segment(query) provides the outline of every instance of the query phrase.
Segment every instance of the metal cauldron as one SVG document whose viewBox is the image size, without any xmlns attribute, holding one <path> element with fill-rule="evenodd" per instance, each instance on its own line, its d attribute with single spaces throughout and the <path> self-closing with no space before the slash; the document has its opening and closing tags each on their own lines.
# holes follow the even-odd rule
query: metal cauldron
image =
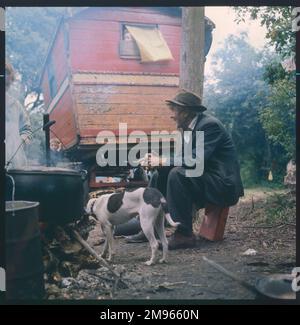
<svg viewBox="0 0 300 325">
<path fill-rule="evenodd" d="M 40 202 L 40 221 L 56 225 L 63 225 L 80 219 L 84 213 L 84 206 L 88 198 L 88 189 L 87 172 L 83 170 L 79 171 L 65 168 L 36 166 L 38 167 L 30 167 L 22 169 L 9 169 L 6 174 L 13 178 L 15 185 L 15 200 L 24 200 Z M 7 176 L 6 183 L 6 199 L 12 199 L 13 189 L 13 181 Z"/>
</svg>

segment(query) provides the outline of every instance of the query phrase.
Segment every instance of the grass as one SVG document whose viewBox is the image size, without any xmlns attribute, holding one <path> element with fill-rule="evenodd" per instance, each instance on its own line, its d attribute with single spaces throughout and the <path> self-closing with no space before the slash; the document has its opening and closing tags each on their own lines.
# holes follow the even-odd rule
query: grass
<svg viewBox="0 0 300 325">
<path fill-rule="evenodd" d="M 245 189 L 245 197 L 241 200 L 245 206 L 246 210 L 249 210 L 248 214 L 254 224 L 261 226 L 269 226 L 278 225 L 282 223 L 290 223 L 295 224 L 296 214 L 296 198 L 295 194 L 291 194 L 288 190 L 281 187 L 274 189 L 269 187 L 259 186 L 261 187 L 249 188 Z"/>
<path fill-rule="evenodd" d="M 282 182 L 281 183 L 268 181 L 260 181 L 262 182 L 249 184 L 244 185 L 244 186 L 246 190 L 249 189 L 259 190 L 261 189 L 266 191 L 275 190 L 282 190 L 286 188 Z"/>
<path fill-rule="evenodd" d="M 275 193 L 268 197 L 266 203 L 268 207 L 266 211 L 266 223 L 271 224 L 283 222 L 295 222 L 296 212 L 296 196 L 289 193 Z"/>
</svg>

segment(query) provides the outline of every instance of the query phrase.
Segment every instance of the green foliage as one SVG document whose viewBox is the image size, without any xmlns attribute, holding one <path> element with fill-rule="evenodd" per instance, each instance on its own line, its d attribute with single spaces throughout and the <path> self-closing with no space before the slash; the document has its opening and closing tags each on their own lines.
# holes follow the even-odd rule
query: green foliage
<svg viewBox="0 0 300 325">
<path fill-rule="evenodd" d="M 250 186 L 259 183 L 261 179 L 266 178 L 267 173 L 263 168 L 267 169 L 270 163 L 268 153 L 268 146 L 263 128 L 259 119 L 259 108 L 265 104 L 266 98 L 265 94 L 268 92 L 268 86 L 262 79 L 264 71 L 262 53 L 258 52 L 250 46 L 247 40 L 247 34 L 243 33 L 240 37 L 231 35 L 225 40 L 224 45 L 216 54 L 213 59 L 215 63 L 214 75 L 216 79 L 215 83 L 206 85 L 204 97 L 207 105 L 224 124 L 231 134 L 237 149 L 241 167 L 241 175 L 245 186 Z"/>
<path fill-rule="evenodd" d="M 295 132 L 296 96 L 296 87 L 295 76 L 291 73 L 286 72 L 278 61 L 273 59 L 271 62 L 267 63 L 265 68 L 264 79 L 270 86 L 270 90 L 267 99 L 266 104 L 261 107 L 259 118 L 270 142 L 273 150 L 285 149 L 281 152 L 282 158 L 278 159 L 279 165 L 284 161 L 295 158 L 295 141 L 296 136 Z M 292 31 L 292 7 L 286 6 L 284 7 L 236 7 L 237 21 L 245 21 L 245 18 L 250 16 L 251 19 L 258 19 L 261 25 L 266 27 L 267 31 L 266 37 L 269 41 L 269 44 L 274 46 L 276 51 L 281 58 L 290 57 L 295 55 L 296 38 L 296 33 Z"/>
<path fill-rule="evenodd" d="M 273 85 L 277 80 L 280 80 L 286 78 L 287 74 L 280 63 L 276 61 L 273 61 L 265 66 L 265 71 L 263 77 L 263 78 L 269 85 Z"/>
<path fill-rule="evenodd" d="M 266 105 L 262 107 L 259 117 L 268 137 L 272 144 L 279 145 L 285 150 L 286 159 L 295 158 L 296 150 L 295 142 L 296 136 L 296 126 L 295 122 L 296 114 L 296 93 L 295 80 L 292 78 L 285 78 L 273 81 Z"/>
<path fill-rule="evenodd" d="M 241 164 L 241 173 L 245 185 L 250 186 L 267 181 L 270 169 L 273 174 L 273 180 L 270 184 L 281 184 L 286 171 L 286 165 L 290 158 L 295 158 L 295 126 L 296 90 L 295 77 L 293 73 L 287 73 L 282 67 L 280 60 L 286 57 L 292 57 L 295 53 L 295 34 L 292 30 L 292 7 L 236 7 L 237 22 L 244 21 L 248 18 L 259 20 L 261 25 L 266 27 L 267 31 L 266 37 L 269 41 L 269 46 L 274 47 L 278 56 L 265 52 L 257 53 L 247 42 L 246 35 L 242 34 L 239 38 L 232 36 L 227 39 L 223 48 L 215 55 L 216 68 L 214 72 L 216 83 L 207 87 L 207 104 L 224 123 L 230 131 L 237 148 Z"/>
<path fill-rule="evenodd" d="M 262 7 L 233 7 L 237 15 L 236 20 L 238 23 L 242 21 L 245 22 L 245 19 L 248 18 L 255 20 L 259 20 L 261 26 L 265 26 L 267 30 L 266 39 L 269 40 L 269 45 L 274 46 L 277 53 L 284 57 L 289 57 L 295 54 L 296 44 L 296 34 L 292 30 L 292 6 L 274 7 L 270 6 L 266 7 L 260 6 Z"/>
<path fill-rule="evenodd" d="M 11 62 L 15 68 L 22 76 L 22 81 L 26 86 L 26 92 L 27 94 L 35 90 L 38 85 L 42 67 L 46 56 L 47 50 L 53 37 L 58 21 L 65 8 L 45 7 L 36 7 L 32 8 L 28 7 L 6 7 L 6 56 Z"/>
<path fill-rule="evenodd" d="M 256 175 L 257 175 L 257 170 L 255 165 L 255 159 L 251 158 L 250 156 L 248 159 L 246 155 L 242 155 L 241 160 L 241 164 L 240 168 L 241 177 L 243 181 L 244 186 L 248 187 L 257 186 L 257 185 L 259 182 Z"/>
</svg>

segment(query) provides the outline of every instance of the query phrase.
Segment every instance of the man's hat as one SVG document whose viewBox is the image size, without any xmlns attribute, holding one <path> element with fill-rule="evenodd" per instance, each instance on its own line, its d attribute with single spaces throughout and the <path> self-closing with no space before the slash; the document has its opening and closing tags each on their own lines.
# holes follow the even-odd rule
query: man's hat
<svg viewBox="0 0 300 325">
<path fill-rule="evenodd" d="M 197 110 L 200 111 L 205 111 L 207 108 L 202 105 L 202 101 L 200 97 L 197 95 L 191 92 L 183 90 L 182 90 L 171 100 L 166 100 L 166 102 L 170 104 L 174 104 L 179 106 Z"/>
</svg>

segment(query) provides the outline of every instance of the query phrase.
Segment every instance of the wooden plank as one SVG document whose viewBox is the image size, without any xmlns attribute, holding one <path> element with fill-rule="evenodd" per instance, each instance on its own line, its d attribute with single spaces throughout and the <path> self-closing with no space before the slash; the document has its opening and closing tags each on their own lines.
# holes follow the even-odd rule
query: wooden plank
<svg viewBox="0 0 300 325">
<path fill-rule="evenodd" d="M 122 115 L 124 116 L 116 115 L 96 115 L 92 116 L 88 115 L 78 115 L 78 121 L 80 129 L 81 130 L 85 128 L 103 130 L 119 129 L 119 123 L 127 123 L 127 128 L 132 129 L 140 130 L 142 128 L 146 128 L 154 130 L 164 130 L 167 128 L 171 128 L 176 125 L 173 120 L 168 116 L 164 116 L 160 115 L 156 116 L 152 115 L 143 115 L 141 124 L 141 116 L 133 115 Z"/>
<path fill-rule="evenodd" d="M 107 127 L 103 126 L 93 127 L 89 127 L 89 126 L 81 128 L 80 136 L 83 137 L 95 137 L 100 133 L 98 132 L 110 132 L 109 135 L 114 134 L 118 139 L 119 130 L 119 126 L 117 125 L 115 126 Z M 134 135 L 143 135 L 145 134 L 145 130 L 149 130 L 147 134 L 151 135 L 151 132 L 160 132 L 164 131 L 171 132 L 176 131 L 176 128 L 163 126 L 163 125 L 156 128 L 146 125 L 143 129 L 142 127 L 138 128 L 138 127 L 134 125 L 129 129 L 133 131 L 128 131 L 128 134 L 131 134 L 133 132 Z M 107 135 L 107 133 L 103 134 Z"/>
<path fill-rule="evenodd" d="M 84 128 L 81 133 L 80 144 L 83 145 L 96 145 L 96 138 L 98 134 L 101 130 L 97 129 L 94 129 Z M 141 136 L 146 133 L 148 136 L 148 141 L 150 140 L 149 136 L 151 135 L 151 131 L 156 131 L 151 128 L 140 128 L 141 133 L 142 131 Z M 111 130 L 116 135 L 116 139 L 118 143 L 119 141 L 118 134 L 119 130 L 117 129 L 113 129 Z M 176 130 L 173 128 L 166 128 L 165 130 L 169 132 L 170 133 Z M 132 130 L 136 132 L 136 130 L 128 129 L 128 134 L 131 134 Z"/>
<path fill-rule="evenodd" d="M 79 55 L 76 59 L 72 58 L 72 66 L 75 71 L 85 70 L 86 71 L 94 71 L 103 72 L 107 71 L 118 72 L 144 72 L 155 73 L 153 72 L 162 73 L 179 73 L 179 62 L 174 54 L 175 60 L 168 63 L 156 63 L 140 64 L 138 60 L 126 59 L 122 59 L 125 61 L 121 63 L 119 58 L 113 59 L 114 58 L 109 59 L 109 54 L 106 58 L 100 57 L 103 63 L 99 64 L 100 58 L 91 58 L 83 64 L 82 61 L 79 61 Z M 131 62 L 134 61 L 134 63 Z"/>
<path fill-rule="evenodd" d="M 165 94 L 166 97 L 173 96 L 174 93 L 177 92 L 177 88 L 172 87 L 140 86 L 115 85 L 96 85 L 98 84 L 93 85 L 75 84 L 73 92 L 75 94 L 83 93 L 92 94 L 133 94 L 144 95 L 161 94 Z"/>
<path fill-rule="evenodd" d="M 127 103 L 123 104 L 116 105 L 104 104 L 99 105 L 95 104 L 88 104 L 90 105 L 78 104 L 77 109 L 79 115 L 98 115 L 96 114 L 102 115 L 107 113 L 111 115 L 121 115 L 125 114 L 130 115 L 145 115 L 145 111 L 146 112 L 151 115 L 165 115 L 170 116 L 170 112 L 164 103 L 158 104 L 153 104 L 145 106 L 146 105 L 133 105 Z"/>
<path fill-rule="evenodd" d="M 172 86 L 176 87 L 179 83 L 179 77 L 172 75 L 155 75 L 147 74 L 149 75 L 143 74 L 128 74 L 106 73 L 73 73 L 73 82 L 80 84 L 113 84 L 119 84 L 135 86 L 139 85 L 160 86 L 166 85 L 167 86 Z"/>
<path fill-rule="evenodd" d="M 119 123 L 129 123 L 133 124 L 137 123 L 138 126 L 142 127 L 147 124 L 149 120 L 153 121 L 157 121 L 159 125 L 169 124 L 173 124 L 172 120 L 169 115 L 161 115 L 147 114 L 143 114 L 143 123 L 141 123 L 141 116 L 137 115 L 126 114 L 122 115 L 111 114 L 113 115 L 107 114 L 96 114 L 94 115 L 78 115 L 78 120 L 81 126 L 84 125 L 115 125 Z"/>
<path fill-rule="evenodd" d="M 146 105 L 156 103 L 164 104 L 166 99 L 168 99 L 165 94 L 141 94 L 143 95 L 137 94 L 98 94 L 100 93 L 92 94 L 83 93 L 79 94 L 76 94 L 75 99 L 78 104 L 116 104 L 114 105 L 129 103 L 132 105 L 140 104 L 144 104 Z"/>
</svg>

